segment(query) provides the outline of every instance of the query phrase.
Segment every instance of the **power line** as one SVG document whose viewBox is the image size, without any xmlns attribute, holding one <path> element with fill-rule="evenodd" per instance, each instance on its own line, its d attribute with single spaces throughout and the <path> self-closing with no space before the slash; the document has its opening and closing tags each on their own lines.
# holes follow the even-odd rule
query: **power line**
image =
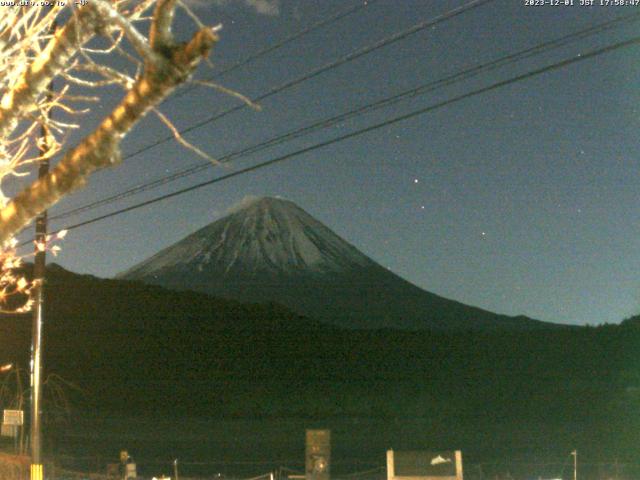
<svg viewBox="0 0 640 480">
<path fill-rule="evenodd" d="M 335 15 L 323 20 L 321 20 L 271 46 L 267 47 L 224 69 L 209 78 L 215 79 L 238 69 L 269 53 L 279 49 L 288 44 L 314 31 L 348 16 L 359 11 L 371 6 L 379 0 L 368 0 L 349 9 L 339 12 Z"/>
<path fill-rule="evenodd" d="M 232 152 L 221 157 L 219 161 L 225 163 L 237 158 L 246 156 L 324 128 L 364 114 L 437 89 L 522 60 L 558 48 L 576 40 L 617 27 L 622 24 L 640 21 L 640 12 L 636 14 L 620 17 L 611 20 L 504 56 L 486 63 L 481 63 L 454 74 L 419 86 L 327 119 L 320 120 L 306 126 L 300 127 L 255 145 Z M 49 218 L 53 220 L 65 218 L 147 191 L 210 168 L 214 165 L 209 163 L 187 168 L 177 172 L 82 206 L 65 211 Z"/>
<path fill-rule="evenodd" d="M 375 4 L 379 0 L 365 0 L 364 2 L 353 7 L 339 12 L 334 15 L 316 22 L 276 43 L 254 53 L 207 78 L 207 80 L 214 80 L 254 61 L 261 57 L 279 49 L 292 42 L 312 32 Z M 154 145 L 145 147 L 124 157 L 126 159 L 133 157 L 155 146 L 170 140 L 174 139 L 174 137 L 166 137 Z M 177 92 L 168 99 L 168 101 L 181 97 L 189 93 L 198 87 L 198 85 L 194 85 Z M 64 213 L 56 217 L 68 216 Z"/>
<path fill-rule="evenodd" d="M 303 82 L 341 65 L 354 60 L 383 47 L 406 38 L 419 31 L 441 23 L 494 0 L 473 0 L 463 5 L 450 10 L 433 18 L 421 22 L 407 29 L 385 38 L 373 44 L 364 47 L 295 79 L 284 83 L 257 97 L 251 101 L 257 103 L 269 97 Z M 232 108 L 182 130 L 178 133 L 183 135 L 215 121 L 247 106 L 243 104 Z M 175 136 L 168 136 L 143 147 L 123 157 L 123 160 L 129 159 L 168 141 L 174 140 Z M 68 216 L 66 212 L 55 217 Z"/>
<path fill-rule="evenodd" d="M 255 171 L 340 142 L 407 120 L 481 94 L 549 72 L 623 48 L 640 44 L 640 36 L 620 42 L 557 62 L 508 79 L 496 82 L 488 86 L 477 89 L 428 106 L 340 136 L 313 145 L 231 173 L 220 177 L 196 184 L 186 188 L 156 197 L 152 199 L 68 226 L 64 229 L 69 230 L 84 226 L 134 210 L 192 191 L 244 174 Z M 23 245 L 31 242 L 24 242 L 20 245 Z"/>
<path fill-rule="evenodd" d="M 210 76 L 207 80 L 214 80 L 224 75 L 234 71 L 256 60 L 261 57 L 273 52 L 298 39 L 312 32 L 366 8 L 377 2 L 379 0 L 367 0 L 353 7 L 341 11 L 334 15 L 316 22 L 276 43 L 258 51 Z M 178 98 L 185 95 L 198 87 L 192 86 L 176 93 L 170 99 Z"/>
<path fill-rule="evenodd" d="M 301 76 L 286 82 L 252 99 L 252 103 L 258 103 L 270 97 L 318 76 L 326 72 L 364 56 L 372 52 L 402 40 L 418 32 L 449 20 L 469 11 L 496 0 L 472 0 L 459 7 L 450 10 L 433 18 L 421 22 L 405 30 L 398 32 L 379 41 L 352 52 L 334 61 L 324 65 Z M 243 103 L 179 131 L 183 135 L 220 119 L 228 115 L 244 109 L 247 105 Z M 175 136 L 166 136 L 123 157 L 123 160 L 129 159 L 166 142 L 175 140 Z"/>
</svg>

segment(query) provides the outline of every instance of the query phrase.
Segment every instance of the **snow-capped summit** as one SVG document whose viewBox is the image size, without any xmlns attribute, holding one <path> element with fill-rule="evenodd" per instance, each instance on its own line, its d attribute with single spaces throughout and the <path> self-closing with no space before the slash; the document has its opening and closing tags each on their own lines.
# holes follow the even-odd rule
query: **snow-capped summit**
<svg viewBox="0 0 640 480">
<path fill-rule="evenodd" d="M 170 269 L 185 269 L 201 272 L 214 271 L 225 276 L 237 274 L 299 274 L 305 272 L 325 273 L 342 271 L 373 264 L 371 260 L 292 202 L 274 197 L 247 197 L 225 217 L 192 234 L 123 274 L 127 279 L 158 275 Z"/>
<path fill-rule="evenodd" d="M 520 317 L 513 318 L 495 314 L 459 303 L 422 290 L 379 265 L 292 202 L 277 197 L 245 198 L 224 217 L 203 228 L 123 273 L 118 277 L 161 285 L 171 289 L 192 290 L 248 302 L 275 302 L 283 304 L 299 314 L 351 328 L 373 328 L 390 327 L 410 329 L 431 328 L 534 328 L 544 323 Z"/>
</svg>

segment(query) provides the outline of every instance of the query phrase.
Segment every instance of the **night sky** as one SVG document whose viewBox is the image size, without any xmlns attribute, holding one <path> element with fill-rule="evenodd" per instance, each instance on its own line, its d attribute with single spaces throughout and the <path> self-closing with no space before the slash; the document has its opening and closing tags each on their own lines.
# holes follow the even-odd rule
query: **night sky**
<svg viewBox="0 0 640 480">
<path fill-rule="evenodd" d="M 640 46 L 631 46 L 518 82 L 248 174 L 71 231 L 56 262 L 73 271 L 111 277 L 218 218 L 246 195 L 277 195 L 292 200 L 379 263 L 430 292 L 496 312 L 572 324 L 615 322 L 640 312 L 640 170 L 637 165 L 640 148 Z M 323 119 L 465 69 L 620 16 L 640 13 L 640 6 L 570 6 L 526 6 L 524 0 L 496 0 L 310 79 L 263 102 L 261 113 L 247 108 L 189 133 L 186 138 L 216 158 L 314 121 Z M 253 98 L 285 82 L 404 29 L 466 3 L 452 0 L 380 0 L 215 80 Z M 489 72 L 281 145 L 81 215 L 53 221 L 51 227 L 57 229 L 341 135 L 535 69 L 637 35 L 640 21 L 575 42 L 553 51 Z M 224 23 L 220 43 L 212 55 L 213 67 L 203 65 L 197 76 L 204 79 L 314 23 L 359 4 L 362 0 L 241 0 L 190 2 L 205 24 Z M 94 174 L 87 187 L 62 202 L 49 212 L 51 216 L 205 161 L 172 141 L 128 159 L 119 168 Z M 160 109 L 182 129 L 239 104 L 238 100 L 204 87 L 195 87 L 166 102 Z M 123 147 L 125 155 L 168 135 L 167 129 L 151 115 L 128 136 Z M 120 95 L 115 88 L 106 92 L 102 105 L 82 121 L 90 129 Z M 195 26 L 182 16 L 175 31 L 185 39 Z"/>
</svg>

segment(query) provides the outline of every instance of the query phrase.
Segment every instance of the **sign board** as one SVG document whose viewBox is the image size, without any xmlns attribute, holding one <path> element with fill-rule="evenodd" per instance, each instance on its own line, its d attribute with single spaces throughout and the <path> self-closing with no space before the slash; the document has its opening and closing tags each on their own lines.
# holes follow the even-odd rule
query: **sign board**
<svg viewBox="0 0 640 480">
<path fill-rule="evenodd" d="M 330 476 L 331 435 L 329 430 L 306 430 L 305 474 L 306 480 L 329 480 Z"/>
<path fill-rule="evenodd" d="M 3 413 L 3 424 L 8 425 L 18 426 L 23 425 L 23 410 L 9 410 L 5 409 Z"/>
<path fill-rule="evenodd" d="M 413 451 L 396 452 L 390 449 L 387 453 L 387 480 L 462 480 L 463 476 L 461 451 L 443 451 L 439 452 Z"/>
</svg>

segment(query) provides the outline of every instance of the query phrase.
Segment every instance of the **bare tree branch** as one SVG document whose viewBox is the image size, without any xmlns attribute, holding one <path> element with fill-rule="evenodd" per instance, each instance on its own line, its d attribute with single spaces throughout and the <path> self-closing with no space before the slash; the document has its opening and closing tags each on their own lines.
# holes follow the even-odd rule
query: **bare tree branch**
<svg viewBox="0 0 640 480">
<path fill-rule="evenodd" d="M 112 27 L 122 29 L 129 40 L 144 59 L 144 70 L 116 108 L 101 123 L 97 129 L 64 155 L 53 170 L 45 177 L 32 184 L 18 195 L 0 211 L 0 242 L 4 242 L 26 225 L 37 215 L 58 201 L 62 196 L 83 185 L 93 171 L 119 163 L 121 159 L 120 144 L 123 138 L 146 113 L 160 103 L 179 85 L 187 80 L 201 60 L 207 57 L 217 39 L 216 28 L 205 28 L 198 31 L 188 43 L 178 45 L 174 44 L 171 27 L 176 0 L 158 0 L 150 30 L 150 43 L 141 47 L 144 37 L 132 27 L 123 24 L 126 20 L 113 7 L 102 0 L 93 0 L 94 9 L 89 10 L 85 7 L 59 32 L 26 73 L 23 81 L 15 92 L 10 92 L 3 98 L 0 110 L 0 137 L 7 137 L 16 124 L 18 118 L 34 106 L 33 98 L 40 94 L 49 80 L 63 71 L 78 48 L 78 44 L 88 41 L 95 31 L 105 31 Z"/>
<path fill-rule="evenodd" d="M 92 2 L 79 10 L 56 34 L 49 42 L 47 46 L 24 73 L 17 85 L 5 93 L 0 101 L 0 137 L 8 138 L 16 127 L 18 122 L 27 113 L 36 108 L 36 98 L 44 92 L 47 86 L 57 75 L 61 73 L 80 47 L 94 36 L 98 27 L 101 23 L 98 18 L 95 9 L 91 8 Z"/>
</svg>

